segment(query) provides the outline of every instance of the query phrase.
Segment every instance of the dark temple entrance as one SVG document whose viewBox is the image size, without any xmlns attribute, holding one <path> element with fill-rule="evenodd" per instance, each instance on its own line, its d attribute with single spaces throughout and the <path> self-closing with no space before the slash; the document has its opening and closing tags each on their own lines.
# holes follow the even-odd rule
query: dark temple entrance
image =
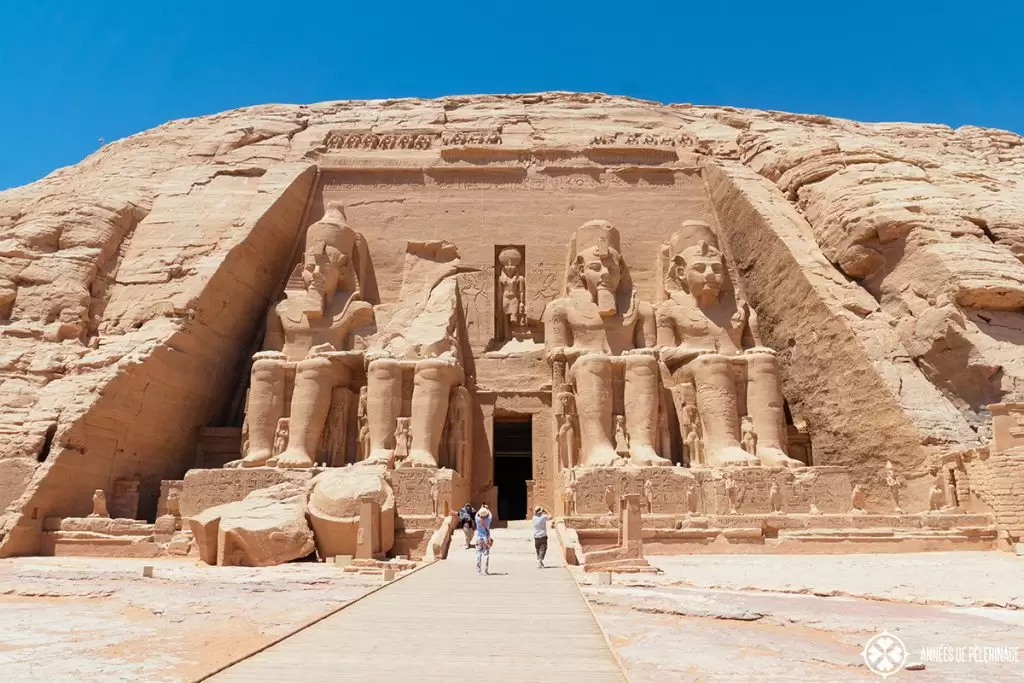
<svg viewBox="0 0 1024 683">
<path fill-rule="evenodd" d="M 528 417 L 523 419 L 494 419 L 494 483 L 497 489 L 498 506 L 497 515 L 499 520 L 521 520 L 526 518 L 527 508 L 527 492 L 526 481 L 532 479 L 532 424 Z"/>
</svg>

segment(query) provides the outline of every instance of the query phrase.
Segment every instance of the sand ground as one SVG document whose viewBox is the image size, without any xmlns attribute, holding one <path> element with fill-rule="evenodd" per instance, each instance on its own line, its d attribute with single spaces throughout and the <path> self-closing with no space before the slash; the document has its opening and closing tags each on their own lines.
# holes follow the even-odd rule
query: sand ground
<svg viewBox="0 0 1024 683">
<path fill-rule="evenodd" d="M 1022 681 L 1024 672 L 1024 558 L 1001 553 L 966 552 L 888 555 L 794 556 L 718 556 L 648 557 L 665 572 L 659 575 L 615 575 L 612 586 L 596 586 L 596 575 L 576 574 L 633 683 L 664 681 L 859 681 L 882 680 L 866 668 L 861 653 L 867 640 L 884 629 L 902 639 L 909 653 L 908 663 L 925 663 L 925 669 L 902 671 L 889 680 L 919 681 Z M 965 650 L 943 650 L 939 658 L 953 657 L 973 646 L 1002 646 L 1015 649 L 1020 662 L 934 661 L 921 648 L 943 646 Z"/>
<path fill-rule="evenodd" d="M 208 567 L 194 561 L 73 558 L 19 558 L 0 561 L 0 681 L 70 681 L 188 681 L 289 632 L 298 626 L 381 585 L 380 578 L 346 574 L 331 564 L 295 563 L 270 568 Z M 142 578 L 143 565 L 154 565 L 154 578 Z"/>
</svg>

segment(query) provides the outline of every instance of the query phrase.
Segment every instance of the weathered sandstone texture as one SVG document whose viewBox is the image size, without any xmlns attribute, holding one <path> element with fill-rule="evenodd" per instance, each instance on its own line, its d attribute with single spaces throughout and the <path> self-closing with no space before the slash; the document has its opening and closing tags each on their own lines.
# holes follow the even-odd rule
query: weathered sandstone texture
<svg viewBox="0 0 1024 683">
<path fill-rule="evenodd" d="M 986 513 L 998 507 L 1005 527 L 1020 529 L 1021 499 L 1003 491 L 1011 456 L 984 451 L 991 437 L 989 405 L 1024 401 L 1024 138 L 1005 131 L 917 124 L 867 124 L 818 116 L 657 103 L 594 94 L 550 93 L 262 106 L 174 122 L 120 141 L 31 185 L 0 193 L 0 405 L 0 555 L 39 553 L 44 519 L 89 515 L 95 490 L 129 490 L 136 517 L 153 519 L 162 481 L 180 480 L 194 463 L 199 428 L 241 428 L 250 465 L 335 466 L 367 459 L 456 468 L 475 501 L 494 496 L 494 420 L 512 417 L 533 422 L 531 503 L 556 508 L 561 474 L 579 453 L 590 465 L 753 464 L 794 466 L 792 442 L 802 437 L 815 466 L 845 466 L 873 509 L 893 510 L 885 468 L 889 460 L 907 490 L 900 504 L 922 513 L 934 504 Z M 306 336 L 278 348 L 271 320 Z M 715 273 L 713 288 L 695 293 L 697 267 Z M 584 338 L 596 319 L 617 342 Z M 333 306 L 369 328 L 353 335 Z M 319 343 L 341 328 L 332 351 Z"/>
<path fill-rule="evenodd" d="M 305 513 L 307 495 L 305 487 L 293 482 L 285 482 L 254 491 L 241 500 L 210 508 L 191 517 L 189 521 L 200 558 L 209 565 L 259 567 L 279 564 L 307 556 L 314 551 L 313 534 L 309 527 Z"/>
</svg>

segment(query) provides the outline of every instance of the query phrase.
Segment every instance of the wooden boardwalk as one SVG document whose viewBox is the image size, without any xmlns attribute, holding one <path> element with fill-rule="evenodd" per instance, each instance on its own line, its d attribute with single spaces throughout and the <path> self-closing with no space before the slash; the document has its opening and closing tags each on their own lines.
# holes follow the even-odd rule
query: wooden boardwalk
<svg viewBox="0 0 1024 683">
<path fill-rule="evenodd" d="M 454 537 L 448 559 L 433 564 L 210 678 L 218 683 L 237 681 L 468 681 L 621 683 L 625 681 L 594 619 L 562 561 L 556 537 L 551 535 L 546 570 L 536 567 L 531 530 L 516 524 L 514 528 L 496 530 L 489 577 L 475 574 L 475 551 L 464 549 L 460 534 Z"/>
</svg>

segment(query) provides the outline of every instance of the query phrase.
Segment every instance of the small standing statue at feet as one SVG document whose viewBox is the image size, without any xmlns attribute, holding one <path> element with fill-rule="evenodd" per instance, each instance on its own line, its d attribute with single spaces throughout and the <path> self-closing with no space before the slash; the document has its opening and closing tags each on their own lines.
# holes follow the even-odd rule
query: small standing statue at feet
<svg viewBox="0 0 1024 683">
<path fill-rule="evenodd" d="M 865 503 L 866 493 L 862 485 L 858 484 L 854 486 L 851 495 L 851 505 L 850 514 L 866 514 Z"/>
<path fill-rule="evenodd" d="M 780 487 L 776 481 L 772 481 L 770 488 L 769 495 L 770 510 L 774 513 L 782 513 L 782 503 Z"/>
<path fill-rule="evenodd" d="M 499 316 L 499 328 L 496 336 L 499 341 L 507 341 L 512 339 L 521 332 L 526 323 L 525 302 L 525 279 L 521 272 L 522 255 L 518 249 L 509 247 L 502 250 L 498 257 L 501 268 L 498 284 L 501 309 Z"/>
<path fill-rule="evenodd" d="M 96 489 L 92 498 L 93 508 L 92 512 L 88 517 L 98 517 L 109 518 L 109 514 L 106 501 L 106 496 L 104 490 Z"/>
<path fill-rule="evenodd" d="M 629 457 L 629 437 L 626 428 L 626 423 L 624 415 L 615 415 L 615 447 L 617 454 L 625 459 Z"/>
<path fill-rule="evenodd" d="M 407 458 L 409 454 L 411 438 L 410 429 L 410 418 L 406 417 L 399 417 L 397 420 L 396 429 L 394 434 L 395 442 L 394 454 L 396 465 L 402 462 Z"/>
<path fill-rule="evenodd" d="M 886 483 L 894 505 L 894 511 L 898 514 L 903 514 L 900 502 L 900 490 L 902 483 L 895 473 L 892 462 L 887 460 L 886 469 Z"/>
<path fill-rule="evenodd" d="M 752 455 L 756 456 L 757 452 L 757 436 L 754 430 L 753 423 L 749 416 L 742 417 L 742 435 L 741 442 L 743 450 Z"/>
<path fill-rule="evenodd" d="M 273 452 L 275 456 L 279 455 L 286 449 L 289 436 L 289 418 L 279 418 L 275 433 Z"/>
<path fill-rule="evenodd" d="M 436 476 L 432 479 L 431 484 L 430 492 L 432 507 L 432 513 L 435 517 L 438 515 L 439 505 L 439 499 L 440 487 Z"/>
</svg>

